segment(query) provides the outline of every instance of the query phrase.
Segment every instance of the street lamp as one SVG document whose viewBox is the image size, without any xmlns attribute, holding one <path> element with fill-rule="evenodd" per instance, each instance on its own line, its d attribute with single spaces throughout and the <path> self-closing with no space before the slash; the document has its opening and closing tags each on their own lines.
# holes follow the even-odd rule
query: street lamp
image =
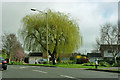
<svg viewBox="0 0 120 80">
<path fill-rule="evenodd" d="M 47 37 L 46 35 L 47 41 L 47 61 L 49 64 L 49 61 L 48 57 L 49 59 L 48 54 L 48 15 L 46 11 L 45 15 L 46 13 L 46 21 L 47 33 Z M 39 11 L 41 10 L 33 9 L 34 8 L 30 9 L 33 11 L 37 11 L 43 13 L 45 12 Z"/>
</svg>

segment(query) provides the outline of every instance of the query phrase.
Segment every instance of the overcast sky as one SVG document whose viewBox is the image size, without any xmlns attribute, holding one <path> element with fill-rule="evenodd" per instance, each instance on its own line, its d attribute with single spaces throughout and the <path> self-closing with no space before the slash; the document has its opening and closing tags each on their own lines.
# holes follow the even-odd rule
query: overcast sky
<svg viewBox="0 0 120 80">
<path fill-rule="evenodd" d="M 23 0 L 20 2 L 14 2 L 14 0 L 11 0 L 11 2 L 6 2 L 8 1 L 4 0 L 2 4 L 2 33 L 13 33 L 18 34 L 18 30 L 21 26 L 21 21 L 24 16 L 28 14 L 32 13 L 34 12 L 30 11 L 31 8 L 35 8 L 42 11 L 43 10 L 47 8 L 53 9 L 54 11 L 58 11 L 66 13 L 70 13 L 71 17 L 75 18 L 73 19 L 78 19 L 78 23 L 80 28 L 80 31 L 83 36 L 83 46 L 77 51 L 84 53 L 85 53 L 85 49 L 87 53 L 94 49 L 95 41 L 97 36 L 99 36 L 100 29 L 100 25 L 101 25 L 107 22 L 114 23 L 116 23 L 118 19 L 118 4 L 117 0 L 115 1 L 117 2 L 113 2 L 113 0 L 110 0 L 110 2 L 107 0 L 102 0 L 101 2 L 95 1 L 91 2 L 87 0 L 83 1 L 81 0 L 81 2 L 77 0 L 72 0 L 68 1 L 66 0 L 58 1 L 54 1 L 54 0 L 50 2 L 50 0 L 48 3 L 48 0 L 44 1 L 40 0 L 39 2 L 36 2 L 32 0 L 30 0 L 31 2 L 28 1 L 24 2 Z M 0 33 L 1 35 L 1 30 Z M 105 1 L 107 2 L 104 2 Z"/>
</svg>

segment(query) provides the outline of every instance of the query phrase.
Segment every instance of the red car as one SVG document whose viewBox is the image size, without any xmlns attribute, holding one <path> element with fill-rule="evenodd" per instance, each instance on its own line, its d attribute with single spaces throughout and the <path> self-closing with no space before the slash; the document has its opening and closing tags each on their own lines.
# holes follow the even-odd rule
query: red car
<svg viewBox="0 0 120 80">
<path fill-rule="evenodd" d="M 7 61 L 2 57 L 0 57 L 0 68 L 2 69 L 3 67 L 3 70 L 7 70 Z"/>
</svg>

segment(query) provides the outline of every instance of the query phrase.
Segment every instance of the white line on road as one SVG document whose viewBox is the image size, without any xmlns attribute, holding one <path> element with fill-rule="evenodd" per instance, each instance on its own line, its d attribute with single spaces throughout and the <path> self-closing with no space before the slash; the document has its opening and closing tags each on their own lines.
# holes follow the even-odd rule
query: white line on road
<svg viewBox="0 0 120 80">
<path fill-rule="evenodd" d="M 32 70 L 34 71 L 43 73 L 47 73 L 47 72 L 36 70 Z"/>
<path fill-rule="evenodd" d="M 10 67 L 16 69 L 18 68 L 15 67 Z"/>
<path fill-rule="evenodd" d="M 82 79 L 77 79 L 77 78 L 65 75 L 59 75 L 66 78 L 69 78 L 77 80 L 81 80 Z"/>
<path fill-rule="evenodd" d="M 21 67 L 18 69 L 23 69 L 28 67 Z"/>
<path fill-rule="evenodd" d="M 72 78 L 72 79 L 76 77 L 73 77 L 65 75 L 60 75 L 60 76 L 68 78 Z"/>
</svg>

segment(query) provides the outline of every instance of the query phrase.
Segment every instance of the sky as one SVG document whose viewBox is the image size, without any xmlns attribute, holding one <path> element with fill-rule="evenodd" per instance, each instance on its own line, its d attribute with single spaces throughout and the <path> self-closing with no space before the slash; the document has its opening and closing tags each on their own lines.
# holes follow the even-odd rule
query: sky
<svg viewBox="0 0 120 80">
<path fill-rule="evenodd" d="M 108 22 L 113 23 L 117 23 L 118 17 L 118 0 L 100 0 L 102 1 L 94 0 L 60 0 L 54 1 L 56 0 L 49 1 L 51 0 L 28 0 L 14 0 L 6 1 L 8 0 L 3 0 L 1 4 L 2 4 L 0 11 L 1 12 L 0 15 L 2 18 L 0 21 L 3 24 L 0 24 L 1 27 L 0 28 L 0 35 L 4 33 L 13 33 L 18 34 L 18 29 L 22 26 L 21 23 L 22 18 L 26 15 L 33 13 L 35 13 L 30 10 L 31 8 L 35 8 L 42 11 L 48 8 L 51 9 L 53 9 L 55 11 L 59 11 L 65 13 L 70 13 L 70 15 L 73 19 L 77 19 L 80 29 L 80 33 L 82 34 L 83 38 L 83 45 L 76 51 L 86 54 L 87 52 L 91 52 L 91 50 L 94 50 L 94 44 L 95 46 L 97 36 L 100 36 L 100 26 Z"/>
</svg>

